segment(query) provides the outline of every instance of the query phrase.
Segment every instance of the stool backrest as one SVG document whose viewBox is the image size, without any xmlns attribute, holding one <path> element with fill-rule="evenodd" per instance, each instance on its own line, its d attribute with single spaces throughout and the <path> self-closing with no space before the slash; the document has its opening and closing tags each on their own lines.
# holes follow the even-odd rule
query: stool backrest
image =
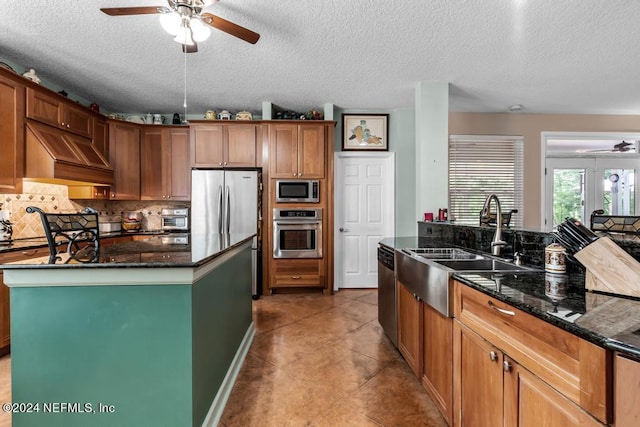
<svg viewBox="0 0 640 427">
<path fill-rule="evenodd" d="M 99 239 L 98 212 L 88 207 L 78 213 L 65 214 L 59 213 L 46 213 L 42 209 L 30 206 L 25 209 L 29 213 L 36 213 L 40 215 L 50 252 L 49 263 L 53 264 L 63 258 L 59 255 L 66 252 L 70 257 L 64 263 L 74 260 L 85 262 L 94 262 L 98 259 L 99 251 Z"/>
</svg>

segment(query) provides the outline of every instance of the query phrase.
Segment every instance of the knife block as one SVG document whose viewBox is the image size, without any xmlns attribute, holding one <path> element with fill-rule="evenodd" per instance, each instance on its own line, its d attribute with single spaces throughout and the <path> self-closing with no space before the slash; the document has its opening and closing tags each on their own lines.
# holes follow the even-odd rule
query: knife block
<svg viewBox="0 0 640 427">
<path fill-rule="evenodd" d="M 640 297 L 640 263 L 609 238 L 605 236 L 598 239 L 580 251 L 574 254 L 575 258 L 586 267 L 586 278 L 585 285 L 586 289 L 636 297 Z"/>
</svg>

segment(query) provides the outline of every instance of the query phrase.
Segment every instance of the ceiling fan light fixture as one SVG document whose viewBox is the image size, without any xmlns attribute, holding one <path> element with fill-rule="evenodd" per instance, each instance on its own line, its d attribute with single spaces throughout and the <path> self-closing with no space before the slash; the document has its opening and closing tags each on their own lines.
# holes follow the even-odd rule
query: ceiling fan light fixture
<svg viewBox="0 0 640 427">
<path fill-rule="evenodd" d="M 174 11 L 173 12 L 161 14 L 159 18 L 162 28 L 168 33 L 176 37 L 179 32 L 181 27 L 182 19 L 180 15 Z"/>
<path fill-rule="evenodd" d="M 183 20 L 183 23 L 174 40 L 178 43 L 185 45 L 191 46 L 195 44 L 194 39 L 193 41 L 192 33 L 191 29 L 187 20 Z"/>
<path fill-rule="evenodd" d="M 210 37 L 211 31 L 209 26 L 205 24 L 198 18 L 195 18 L 190 21 L 190 27 L 192 31 L 193 40 L 196 42 L 200 42 L 204 41 Z"/>
</svg>

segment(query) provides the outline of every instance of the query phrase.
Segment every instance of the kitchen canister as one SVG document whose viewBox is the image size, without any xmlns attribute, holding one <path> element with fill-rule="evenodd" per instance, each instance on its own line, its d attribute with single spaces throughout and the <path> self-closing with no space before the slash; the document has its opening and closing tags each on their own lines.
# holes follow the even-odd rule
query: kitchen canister
<svg viewBox="0 0 640 427">
<path fill-rule="evenodd" d="M 566 298 L 566 291 L 568 280 L 568 276 L 565 274 L 550 273 L 546 272 L 545 275 L 545 295 L 553 301 L 558 301 Z"/>
<path fill-rule="evenodd" d="M 0 205 L 0 245 L 7 245 L 12 243 L 12 225 L 10 221 L 10 212 L 6 210 L 1 210 L 1 203 Z"/>
<path fill-rule="evenodd" d="M 545 270 L 550 273 L 557 273 L 561 274 L 566 273 L 566 249 L 561 245 L 557 243 L 552 243 L 545 248 Z"/>
</svg>

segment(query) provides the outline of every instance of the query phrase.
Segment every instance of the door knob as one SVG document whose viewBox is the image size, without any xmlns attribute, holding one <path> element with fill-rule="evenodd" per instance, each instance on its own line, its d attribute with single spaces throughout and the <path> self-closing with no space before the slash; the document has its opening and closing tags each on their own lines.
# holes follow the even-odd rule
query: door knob
<svg viewBox="0 0 640 427">
<path fill-rule="evenodd" d="M 339 230 L 341 232 L 349 232 L 349 230 L 344 228 L 345 227 L 340 227 Z"/>
</svg>

